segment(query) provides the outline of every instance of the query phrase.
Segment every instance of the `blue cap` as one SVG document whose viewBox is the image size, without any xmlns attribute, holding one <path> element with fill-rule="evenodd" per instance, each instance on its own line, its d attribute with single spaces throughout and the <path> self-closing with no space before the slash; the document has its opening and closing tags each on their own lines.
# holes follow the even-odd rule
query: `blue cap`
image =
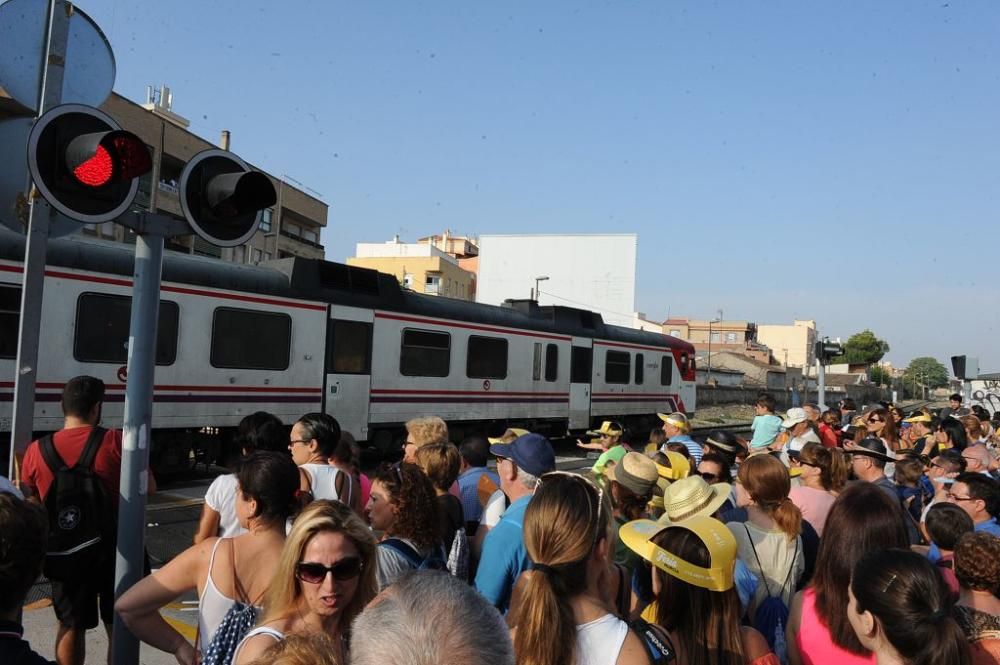
<svg viewBox="0 0 1000 665">
<path fill-rule="evenodd" d="M 554 451 L 550 442 L 546 437 L 535 433 L 529 433 L 519 437 L 508 444 L 494 444 L 490 446 L 490 453 L 495 456 L 511 459 L 519 468 L 536 477 L 548 472 L 555 470 L 555 458 Z"/>
</svg>

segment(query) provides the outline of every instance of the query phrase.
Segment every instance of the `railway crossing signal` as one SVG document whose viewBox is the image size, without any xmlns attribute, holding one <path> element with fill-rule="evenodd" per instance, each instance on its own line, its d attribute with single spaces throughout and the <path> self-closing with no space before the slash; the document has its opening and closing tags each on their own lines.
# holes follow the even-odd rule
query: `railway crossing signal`
<svg viewBox="0 0 1000 665">
<path fill-rule="evenodd" d="M 192 230 L 206 241 L 221 246 L 236 246 L 246 242 L 256 233 L 263 211 L 276 203 L 276 192 L 269 178 L 260 172 L 252 171 L 248 165 L 235 155 L 220 149 L 210 149 L 199 153 L 187 163 L 181 175 L 179 188 L 182 211 Z"/>
<path fill-rule="evenodd" d="M 36 187 L 48 203 L 59 212 L 76 221 L 93 224 L 115 220 L 129 209 L 137 193 L 139 177 L 151 170 L 152 164 L 148 148 L 139 137 L 122 129 L 111 117 L 95 108 L 76 104 L 65 104 L 47 112 L 35 122 L 28 139 L 28 168 Z"/>
<path fill-rule="evenodd" d="M 815 341 L 815 358 L 822 364 L 826 364 L 833 358 L 844 355 L 845 351 L 842 344 L 838 342 L 831 342 L 827 339 Z"/>
</svg>

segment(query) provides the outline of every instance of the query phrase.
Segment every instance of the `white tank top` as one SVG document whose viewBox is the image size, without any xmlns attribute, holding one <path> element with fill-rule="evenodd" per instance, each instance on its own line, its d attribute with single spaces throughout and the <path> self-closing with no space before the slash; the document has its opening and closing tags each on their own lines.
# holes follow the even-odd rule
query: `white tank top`
<svg viewBox="0 0 1000 665">
<path fill-rule="evenodd" d="M 264 626 L 259 626 L 249 631 L 239 643 L 234 651 L 233 656 L 232 663 L 237 662 L 241 651 L 245 643 L 250 639 L 258 635 L 266 635 L 274 639 L 275 642 L 280 642 L 285 639 L 285 635 L 276 629 Z"/>
<path fill-rule="evenodd" d="M 218 547 L 227 538 L 219 538 L 213 547 L 207 574 L 204 590 L 200 598 L 198 607 L 199 611 L 198 619 L 199 623 L 198 638 L 199 643 L 197 646 L 201 651 L 208 647 L 226 614 L 236 601 L 223 595 L 215 585 L 212 579 L 212 571 Z"/>
<path fill-rule="evenodd" d="M 300 466 L 309 477 L 313 498 L 320 499 L 339 500 L 351 506 L 351 498 L 348 491 L 348 496 L 342 499 L 338 494 L 336 489 L 337 481 L 337 475 L 342 472 L 336 467 L 326 464 L 307 463 Z M 351 487 L 345 478 L 344 488 Z"/>
<path fill-rule="evenodd" d="M 577 626 L 577 652 L 576 665 L 615 665 L 629 630 L 628 625 L 623 621 L 611 614 L 607 614 L 602 617 L 588 623 Z"/>
</svg>

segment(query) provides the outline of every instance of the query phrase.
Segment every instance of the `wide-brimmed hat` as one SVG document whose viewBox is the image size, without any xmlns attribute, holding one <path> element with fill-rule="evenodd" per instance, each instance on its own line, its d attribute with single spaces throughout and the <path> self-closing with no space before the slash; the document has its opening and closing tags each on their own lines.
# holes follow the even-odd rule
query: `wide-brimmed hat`
<svg viewBox="0 0 1000 665">
<path fill-rule="evenodd" d="M 655 463 L 647 457 L 638 452 L 628 452 L 618 463 L 607 468 L 605 474 L 608 479 L 615 481 L 633 493 L 639 496 L 648 496 L 656 485 L 658 475 Z"/>
<path fill-rule="evenodd" d="M 892 462 L 894 459 L 887 455 L 887 450 L 881 439 L 873 437 L 866 437 L 859 442 L 844 450 L 846 454 L 853 455 L 861 455 L 871 457 L 886 462 Z"/>
<path fill-rule="evenodd" d="M 724 430 L 718 430 L 710 433 L 703 442 L 707 445 L 726 454 L 734 457 L 746 452 L 746 447 L 741 444 L 738 437 Z"/>
<path fill-rule="evenodd" d="M 664 494 L 664 513 L 659 520 L 661 524 L 671 524 L 685 521 L 697 516 L 712 516 L 725 502 L 731 493 L 731 485 L 727 483 L 720 483 L 709 485 L 701 476 L 689 476 L 671 483 Z"/>
<path fill-rule="evenodd" d="M 528 430 L 517 428 L 509 428 L 499 437 L 489 437 L 488 440 L 490 444 L 501 444 L 512 441 L 512 440 L 529 433 Z"/>
<path fill-rule="evenodd" d="M 672 482 L 686 477 L 690 474 L 691 466 L 689 459 L 680 453 L 673 451 L 664 451 L 663 453 L 668 459 L 670 466 L 655 464 L 658 475 L 662 478 Z"/>
<path fill-rule="evenodd" d="M 650 520 L 636 520 L 623 525 L 619 532 L 622 542 L 644 559 L 673 577 L 698 587 L 716 591 L 725 591 L 733 588 L 737 546 L 735 538 L 723 523 L 710 517 L 698 516 L 681 523 L 667 526 Z M 695 565 L 656 545 L 651 539 L 667 528 L 683 528 L 693 533 L 702 541 L 709 553 L 711 565 L 707 568 Z"/>
<path fill-rule="evenodd" d="M 932 422 L 932 416 L 926 413 L 918 411 L 909 417 L 904 419 L 903 422 L 911 424 L 919 422 L 924 423 L 928 423 Z"/>
<path fill-rule="evenodd" d="M 803 408 L 796 407 L 788 410 L 785 418 L 782 422 L 782 427 L 789 428 L 799 423 L 804 422 L 809 418 Z"/>
<path fill-rule="evenodd" d="M 686 432 L 690 430 L 690 424 L 686 415 L 679 412 L 674 412 L 669 414 L 657 413 L 657 416 L 664 422 L 672 425 Z"/>
</svg>

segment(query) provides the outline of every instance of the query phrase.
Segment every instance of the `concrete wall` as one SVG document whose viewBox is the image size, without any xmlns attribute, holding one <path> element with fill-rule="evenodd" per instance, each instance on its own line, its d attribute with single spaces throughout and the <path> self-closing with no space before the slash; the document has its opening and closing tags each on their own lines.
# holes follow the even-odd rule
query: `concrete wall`
<svg viewBox="0 0 1000 665">
<path fill-rule="evenodd" d="M 698 385 L 696 400 L 698 410 L 711 406 L 744 404 L 751 405 L 755 403 L 758 396 L 762 391 L 760 388 Z M 827 406 L 832 406 L 840 399 L 849 396 L 861 405 L 881 400 L 891 400 L 891 394 L 888 390 L 865 385 L 866 386 L 847 386 L 846 393 L 841 389 L 827 390 L 825 394 Z M 775 398 L 779 412 L 792 407 L 792 390 L 766 390 Z M 816 402 L 818 398 L 814 390 L 807 393 L 799 392 L 799 403 Z M 1000 406 L 1000 397 L 997 404 Z"/>
<path fill-rule="evenodd" d="M 978 404 L 982 406 L 992 415 L 1000 410 L 1000 381 L 996 380 L 977 380 L 971 382 L 972 394 L 972 399 L 968 406 L 970 406 Z"/>
</svg>

